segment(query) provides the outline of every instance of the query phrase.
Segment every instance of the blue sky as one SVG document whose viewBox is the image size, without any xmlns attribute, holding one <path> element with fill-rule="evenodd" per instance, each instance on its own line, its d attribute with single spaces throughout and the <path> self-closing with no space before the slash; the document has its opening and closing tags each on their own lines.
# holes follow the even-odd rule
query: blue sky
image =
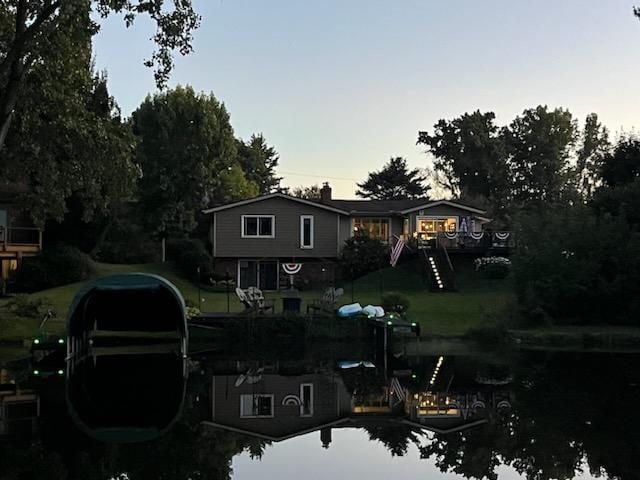
<svg viewBox="0 0 640 480">
<path fill-rule="evenodd" d="M 244 138 L 261 131 L 280 154 L 280 172 L 289 186 L 314 184 L 328 178 L 334 189 L 334 196 L 353 197 L 355 183 L 396 155 L 405 156 L 412 166 L 425 167 L 429 159 L 415 144 L 418 130 L 430 129 L 437 120 L 477 109 L 496 111 L 498 123 L 507 123 L 525 108 L 543 104 L 566 107 L 580 119 L 594 111 L 613 132 L 640 127 L 640 21 L 631 15 L 634 0 L 552 0 L 524 1 L 502 0 L 385 0 L 193 0 L 202 18 L 202 27 L 195 33 L 194 54 L 177 60 L 170 84 L 190 84 L 197 90 L 212 92 L 228 106 L 236 134 Z M 148 21 L 139 21 L 128 31 L 116 17 L 102 23 L 103 27 L 94 44 L 97 66 L 108 71 L 110 88 L 126 116 L 155 88 L 152 73 L 141 64 L 154 48 L 148 39 L 153 31 Z"/>
</svg>

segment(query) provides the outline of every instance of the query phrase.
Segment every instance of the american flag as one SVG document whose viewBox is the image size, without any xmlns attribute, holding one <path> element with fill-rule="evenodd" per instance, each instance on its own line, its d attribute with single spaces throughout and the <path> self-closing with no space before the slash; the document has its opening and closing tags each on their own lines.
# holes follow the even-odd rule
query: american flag
<svg viewBox="0 0 640 480">
<path fill-rule="evenodd" d="M 398 238 L 397 242 L 391 250 L 390 261 L 391 266 L 395 267 L 402 251 L 404 246 L 404 241 Z"/>
</svg>

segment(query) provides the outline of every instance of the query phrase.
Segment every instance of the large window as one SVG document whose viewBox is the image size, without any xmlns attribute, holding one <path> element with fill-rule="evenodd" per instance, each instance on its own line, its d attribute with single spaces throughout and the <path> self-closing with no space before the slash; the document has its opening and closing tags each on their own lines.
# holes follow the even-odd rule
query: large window
<svg viewBox="0 0 640 480">
<path fill-rule="evenodd" d="M 274 397 L 272 394 L 241 394 L 240 416 L 245 418 L 272 417 L 274 416 L 274 407 L 273 403 Z"/>
<path fill-rule="evenodd" d="M 275 217 L 272 215 L 243 215 L 241 227 L 242 229 L 242 237 L 255 238 L 275 238 Z"/>
<path fill-rule="evenodd" d="M 300 247 L 303 249 L 312 249 L 314 245 L 314 217 L 309 215 L 300 215 Z"/>
<path fill-rule="evenodd" d="M 385 242 L 389 241 L 389 219 L 385 218 L 353 218 L 353 235 L 363 233 L 371 237 Z"/>
<path fill-rule="evenodd" d="M 440 232 L 453 232 L 457 231 L 457 227 L 458 221 L 457 217 L 417 217 L 417 232 L 420 238 L 434 238 Z"/>
</svg>

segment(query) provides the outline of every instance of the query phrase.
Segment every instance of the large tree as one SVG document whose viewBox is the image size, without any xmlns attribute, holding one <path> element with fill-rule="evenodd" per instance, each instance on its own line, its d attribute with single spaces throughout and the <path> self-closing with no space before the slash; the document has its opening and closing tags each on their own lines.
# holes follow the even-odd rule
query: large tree
<svg viewBox="0 0 640 480">
<path fill-rule="evenodd" d="M 159 87 L 163 87 L 173 66 L 172 52 L 177 51 L 184 55 L 191 51 L 192 33 L 199 23 L 199 18 L 193 10 L 190 0 L 4 0 L 0 2 L 0 150 L 3 148 L 14 111 L 20 100 L 20 91 L 26 75 L 51 60 L 50 49 L 51 38 L 65 31 L 68 23 L 78 20 L 82 22 L 94 12 L 105 18 L 111 13 L 123 14 L 126 27 L 131 26 L 137 16 L 145 14 L 156 23 L 156 31 L 152 38 L 158 49 L 145 61 L 146 65 L 155 69 L 155 78 Z M 71 56 L 85 46 L 70 44 L 66 55 Z M 92 35 L 98 32 L 99 26 L 91 21 L 88 28 Z"/>
<path fill-rule="evenodd" d="M 87 11 L 83 16 L 79 12 L 77 16 L 67 16 L 40 46 L 47 51 L 47 61 L 35 62 L 25 74 L 14 115 L 15 121 L 0 157 L 0 166 L 4 179 L 27 187 L 22 203 L 37 224 L 42 225 L 48 219 L 62 220 L 67 208 L 67 201 L 73 196 L 83 219 L 90 220 L 96 212 L 107 212 L 113 204 L 130 195 L 138 171 L 132 161 L 134 140 L 129 126 L 121 121 L 117 107 L 107 91 L 106 78 L 95 74 L 92 69 L 90 43 L 92 28 Z"/>
<path fill-rule="evenodd" d="M 237 143 L 238 153 L 238 161 L 248 180 L 254 183 L 258 186 L 259 194 L 266 194 L 280 191 L 280 185 L 281 177 L 277 176 L 275 170 L 278 164 L 279 157 L 275 149 L 267 144 L 266 140 L 262 134 L 254 135 L 246 142 L 239 139 Z"/>
<path fill-rule="evenodd" d="M 508 175 L 503 139 L 498 128 L 495 124 L 495 113 L 476 111 L 470 114 L 466 113 L 451 120 L 440 119 L 434 126 L 433 135 L 426 131 L 419 132 L 418 143 L 427 146 L 427 151 L 434 155 L 433 167 L 439 184 L 449 190 L 453 197 L 475 201 L 489 200 L 500 201 L 504 196 L 507 189 Z"/>
<path fill-rule="evenodd" d="M 605 156 L 609 153 L 611 146 L 607 128 L 600 123 L 597 114 L 593 113 L 588 115 L 585 121 L 585 125 L 580 135 L 581 144 L 578 150 L 576 160 L 576 174 L 575 178 L 576 184 L 576 188 L 583 200 L 588 200 L 592 197 L 595 190 L 600 183 L 601 171 Z"/>
<path fill-rule="evenodd" d="M 367 180 L 357 184 L 359 188 L 355 194 L 364 198 L 383 200 L 394 200 L 407 199 L 426 198 L 429 187 L 423 183 L 427 178 L 420 174 L 419 169 L 408 170 L 406 160 L 401 157 L 390 158 L 392 159 L 379 171 L 375 171 L 370 173 Z"/>
<path fill-rule="evenodd" d="M 630 183 L 640 178 L 640 139 L 634 138 L 622 138 L 612 153 L 608 153 L 604 156 L 600 165 L 602 181 L 609 187 L 614 187 Z"/>
<path fill-rule="evenodd" d="M 547 106 L 540 106 L 526 110 L 512 121 L 504 130 L 512 187 L 512 200 L 517 206 L 530 207 L 540 202 L 551 203 L 557 201 L 561 198 L 569 179 L 569 162 L 577 137 L 577 124 L 569 111 L 561 108 L 549 110 Z"/>
<path fill-rule="evenodd" d="M 196 225 L 196 218 L 199 211 L 210 204 L 220 203 L 257 194 L 257 186 L 246 179 L 237 160 L 236 142 L 226 108 L 211 94 L 196 94 L 192 88 L 179 86 L 174 90 L 148 97 L 132 115 L 134 131 L 140 138 L 137 157 L 142 173 L 140 184 L 140 203 L 149 230 L 160 236 L 173 232 L 190 232 Z"/>
<path fill-rule="evenodd" d="M 293 188 L 291 192 L 292 195 L 299 198 L 311 200 L 319 200 L 321 197 L 321 193 L 320 188 L 318 184 L 315 184 L 310 186 L 306 187 L 301 186 Z"/>
</svg>

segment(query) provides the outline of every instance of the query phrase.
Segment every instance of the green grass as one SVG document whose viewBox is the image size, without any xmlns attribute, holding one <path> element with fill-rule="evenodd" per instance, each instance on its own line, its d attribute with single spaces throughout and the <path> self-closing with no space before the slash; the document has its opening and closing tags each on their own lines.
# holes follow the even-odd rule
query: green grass
<svg viewBox="0 0 640 480">
<path fill-rule="evenodd" d="M 430 292 L 424 283 L 419 264 L 402 265 L 395 268 L 387 268 L 356 280 L 353 286 L 349 283 L 344 284 L 343 303 L 349 303 L 353 300 L 363 305 L 380 303 L 380 292 L 394 291 L 404 293 L 412 303 L 409 312 L 410 320 L 420 322 L 425 334 L 452 335 L 462 335 L 471 328 L 487 323 L 486 315 L 499 311 L 511 297 L 511 283 L 507 280 L 484 280 L 471 271 L 471 258 L 457 265 L 456 281 L 459 288 L 459 292 L 437 293 Z M 139 272 L 158 274 L 175 284 L 187 301 L 198 304 L 198 287 L 179 275 L 167 264 L 116 265 L 97 263 L 95 278 L 113 274 Z M 75 283 L 30 294 L 31 299 L 45 298 L 50 301 L 58 317 L 48 323 L 47 332 L 60 334 L 64 329 L 64 323 L 69 305 L 83 283 Z M 6 300 L 0 300 L 0 338 L 14 340 L 22 339 L 36 334 L 39 320 L 16 317 L 5 309 Z M 227 311 L 227 293 L 201 291 L 201 311 Z M 306 310 L 305 303 L 322 295 L 322 291 L 302 291 L 301 295 L 303 302 L 302 310 Z M 240 312 L 243 308 L 232 290 L 229 299 L 230 312 Z M 275 299 L 276 309 L 281 307 L 280 294 L 267 292 L 265 297 Z"/>
</svg>

